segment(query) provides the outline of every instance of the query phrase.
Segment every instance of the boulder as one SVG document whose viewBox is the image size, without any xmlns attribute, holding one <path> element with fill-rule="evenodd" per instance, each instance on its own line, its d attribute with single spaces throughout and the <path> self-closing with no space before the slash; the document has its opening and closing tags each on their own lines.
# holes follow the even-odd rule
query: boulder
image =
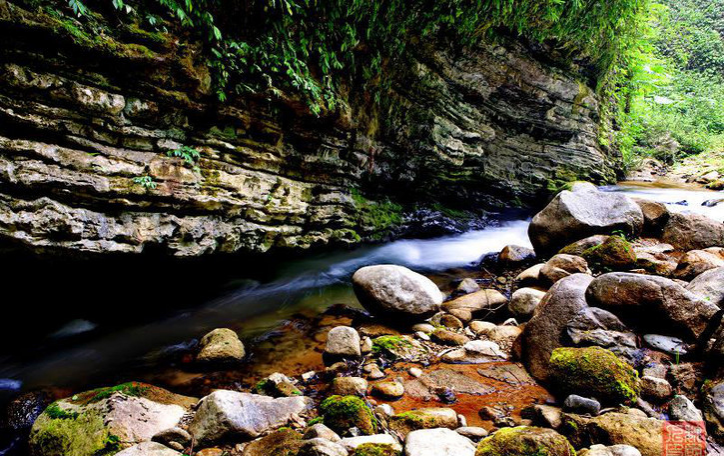
<svg viewBox="0 0 724 456">
<path fill-rule="evenodd" d="M 592 247 L 584 251 L 581 255 L 593 269 L 600 271 L 614 271 L 629 270 L 636 267 L 637 261 L 637 257 L 630 242 L 620 236 L 609 236 L 607 240 L 600 245 Z"/>
<path fill-rule="evenodd" d="M 671 330 L 676 331 L 685 337 L 697 339 L 705 333 L 713 317 L 718 313 L 719 309 L 716 305 L 700 298 L 670 279 L 640 274 L 619 272 L 601 275 L 591 282 L 586 294 L 589 303 L 612 311 L 621 316 L 625 314 L 632 318 L 646 314 L 647 318 L 642 323 L 650 322 L 659 327 L 662 321 L 667 323 Z"/>
<path fill-rule="evenodd" d="M 614 315 L 602 309 L 594 307 L 590 307 L 581 311 L 572 318 L 566 327 L 566 332 L 575 346 L 596 346 L 608 349 L 616 354 L 630 359 L 634 359 L 637 348 L 637 337 L 635 333 L 628 331 L 625 325 Z"/>
<path fill-rule="evenodd" d="M 299 456 L 348 456 L 348 452 L 341 444 L 320 438 L 316 438 L 308 440 L 302 441 L 297 454 Z"/>
<path fill-rule="evenodd" d="M 401 456 L 401 447 L 389 444 L 375 443 L 366 443 L 357 447 L 352 454 L 352 456 Z"/>
<path fill-rule="evenodd" d="M 712 434 L 719 439 L 724 438 L 724 382 L 720 382 L 715 384 L 710 388 L 706 392 L 703 399 L 703 414 L 705 419 Z"/>
<path fill-rule="evenodd" d="M 550 259 L 543 267 L 540 272 L 540 277 L 550 283 L 554 283 L 565 277 L 578 273 L 589 273 L 588 265 L 585 259 L 578 256 L 563 254 L 557 254 Z"/>
<path fill-rule="evenodd" d="M 551 255 L 572 242 L 597 234 L 611 234 L 618 231 L 635 236 L 641 232 L 644 224 L 644 218 L 641 208 L 628 196 L 618 193 L 594 191 L 576 192 L 562 191 L 540 212 L 532 219 L 528 234 L 538 257 Z"/>
<path fill-rule="evenodd" d="M 384 399 L 391 400 L 395 400 L 400 398 L 404 395 L 405 391 L 403 384 L 399 382 L 395 381 L 386 381 L 373 384 L 371 390 L 371 394 L 377 397 Z"/>
<path fill-rule="evenodd" d="M 372 411 L 362 398 L 354 396 L 339 396 L 335 395 L 326 399 L 321 403 L 319 408 L 324 424 L 334 431 L 343 436 L 348 434 L 351 428 L 357 428 L 362 435 L 371 435 L 376 434 L 377 428 L 377 422 Z"/>
<path fill-rule="evenodd" d="M 438 343 L 443 345 L 458 346 L 466 344 L 470 339 L 466 336 L 462 334 L 447 330 L 439 328 L 434 331 L 430 336 L 432 340 Z"/>
<path fill-rule="evenodd" d="M 286 428 L 275 431 L 259 439 L 253 441 L 244 447 L 243 456 L 281 456 L 291 454 L 296 454 L 302 444 L 302 436 L 297 432 L 291 429 Z M 314 437 L 304 437 L 307 439 Z"/>
<path fill-rule="evenodd" d="M 332 380 L 331 391 L 334 395 L 349 396 L 356 396 L 365 397 L 368 387 L 368 382 L 364 378 L 358 377 L 337 377 Z"/>
<path fill-rule="evenodd" d="M 475 456 L 475 447 L 470 440 L 449 429 L 423 429 L 410 432 L 405 441 L 405 456 Z"/>
<path fill-rule="evenodd" d="M 352 358 L 357 358 L 361 356 L 361 339 L 358 333 L 354 328 L 346 326 L 338 326 L 331 329 L 328 334 L 326 343 L 325 354 L 335 357 Z"/>
<path fill-rule="evenodd" d="M 566 438 L 554 430 L 529 426 L 519 426 L 521 427 L 504 428 L 497 431 L 490 436 L 480 441 L 474 456 L 528 456 L 535 455 L 558 456 L 575 456 L 575 451 Z"/>
<path fill-rule="evenodd" d="M 614 404 L 629 403 L 635 402 L 639 394 L 638 374 L 630 365 L 622 361 L 608 350 L 597 347 L 575 348 L 564 347 L 553 350 L 550 360 L 552 375 L 550 380 L 557 390 L 567 394 L 580 394 L 590 397 L 594 397 L 604 403 Z"/>
<path fill-rule="evenodd" d="M 354 437 L 346 438 L 341 440 L 340 444 L 346 448 L 351 453 L 361 446 L 373 444 L 376 445 L 389 445 L 398 453 L 402 451 L 402 447 L 395 438 L 388 434 L 374 434 L 376 435 Z M 377 453 L 370 453 L 370 456 L 376 456 Z"/>
<path fill-rule="evenodd" d="M 473 314 L 487 312 L 492 313 L 504 306 L 509 301 L 503 294 L 496 290 L 492 289 L 485 289 L 465 295 L 444 303 L 442 306 L 443 309 L 449 312 L 453 310 L 466 310 Z"/>
<path fill-rule="evenodd" d="M 413 431 L 423 429 L 443 428 L 454 429 L 459 426 L 457 412 L 449 408 L 420 408 L 392 416 L 389 421 L 390 429 L 403 436 L 408 434 Z"/>
<path fill-rule="evenodd" d="M 361 304 L 372 313 L 380 316 L 401 317 L 407 316 L 420 317 L 428 316 L 438 311 L 443 299 L 443 295 L 435 284 L 429 279 L 422 275 L 401 266 L 393 265 L 377 265 L 364 267 L 356 271 L 352 278 L 354 291 Z"/>
<path fill-rule="evenodd" d="M 705 300 L 713 303 L 721 308 L 724 307 L 724 267 L 719 267 L 705 272 L 693 279 L 685 288 Z"/>
<path fill-rule="evenodd" d="M 290 397 L 302 395 L 302 392 L 298 389 L 293 380 L 287 377 L 286 375 L 276 372 L 256 384 L 253 390 L 254 393 L 258 394 L 262 394 L 274 397 Z"/>
<path fill-rule="evenodd" d="M 724 223 L 713 220 L 705 216 L 697 214 L 691 214 L 673 213 L 663 229 L 662 240 L 681 250 L 689 251 L 690 250 L 705 249 L 711 247 L 724 247 Z"/>
<path fill-rule="evenodd" d="M 641 412 L 635 409 L 630 409 L 631 413 L 610 412 L 591 418 L 570 414 L 564 414 L 562 423 L 558 431 L 567 436 L 573 445 L 578 448 L 597 444 L 614 445 L 629 445 L 639 450 L 643 456 L 662 456 L 663 428 L 667 425 L 664 421 L 647 417 L 635 412 Z"/>
<path fill-rule="evenodd" d="M 511 314 L 520 321 L 524 321 L 530 319 L 533 315 L 536 308 L 545 295 L 546 292 L 533 288 L 520 288 L 513 293 L 508 304 L 508 309 Z"/>
<path fill-rule="evenodd" d="M 286 425 L 294 416 L 304 413 L 312 406 L 312 399 L 300 396 L 279 398 L 225 390 L 217 390 L 204 398 L 200 401 L 195 415 L 189 426 L 189 431 L 198 442 L 209 443 L 220 441 L 224 439 L 247 440 L 254 438 L 267 431 Z"/>
<path fill-rule="evenodd" d="M 577 456 L 641 456 L 640 451 L 632 446 L 628 445 L 618 445 L 606 446 L 598 444 L 596 445 L 592 445 L 590 448 L 577 451 Z"/>
<path fill-rule="evenodd" d="M 670 355 L 686 355 L 688 352 L 688 345 L 683 340 L 674 337 L 654 334 L 645 334 L 643 338 L 647 345 L 656 350 L 661 351 Z"/>
<path fill-rule="evenodd" d="M 464 278 L 456 288 L 458 292 L 466 294 L 475 292 L 480 290 L 480 286 L 474 279 L 470 278 Z"/>
<path fill-rule="evenodd" d="M 633 198 L 636 203 L 641 208 L 644 219 L 643 233 L 647 235 L 657 236 L 659 235 L 670 218 L 670 214 L 665 204 L 658 202 L 637 198 Z"/>
<path fill-rule="evenodd" d="M 540 272 L 543 267 L 546 263 L 540 263 L 526 269 L 516 276 L 515 281 L 522 286 L 530 285 L 534 285 L 538 283 L 540 279 Z"/>
<path fill-rule="evenodd" d="M 558 253 L 571 255 L 580 256 L 587 250 L 600 245 L 607 241 L 609 237 L 608 235 L 594 235 L 574 242 L 561 249 Z"/>
<path fill-rule="evenodd" d="M 659 403 L 664 401 L 673 395 L 673 389 L 667 380 L 660 378 L 648 376 L 642 376 L 640 379 L 641 396 L 647 400 Z"/>
<path fill-rule="evenodd" d="M 455 330 L 462 329 L 464 326 L 460 319 L 448 313 L 444 312 L 441 312 L 436 314 L 430 319 L 430 323 L 434 326 L 438 327 L 442 326 L 451 329 Z M 460 309 L 455 309 L 452 311 L 460 311 Z"/>
<path fill-rule="evenodd" d="M 116 456 L 181 456 L 181 453 L 171 449 L 159 443 L 155 442 L 146 441 L 116 453 Z"/>
<path fill-rule="evenodd" d="M 703 250 L 692 250 L 685 253 L 680 260 L 674 273 L 674 277 L 681 280 L 690 281 L 706 271 L 724 266 L 724 249 L 716 247 Z"/>
<path fill-rule="evenodd" d="M 668 411 L 671 419 L 675 421 L 687 421 L 692 422 L 699 421 L 703 421 L 703 415 L 701 411 L 697 409 L 693 402 L 683 395 L 675 395 L 669 403 L 668 406 Z"/>
<path fill-rule="evenodd" d="M 503 248 L 499 254 L 498 260 L 503 266 L 510 267 L 519 266 L 526 263 L 530 264 L 536 260 L 535 250 L 529 248 L 516 245 L 508 245 Z"/>
<path fill-rule="evenodd" d="M 476 442 L 488 436 L 489 434 L 487 430 L 481 427 L 464 426 L 459 428 L 455 429 L 455 432 Z"/>
<path fill-rule="evenodd" d="M 90 391 L 52 403 L 37 419 L 30 430 L 29 444 L 32 454 L 46 456 L 92 456 L 103 452 L 118 451 L 124 448 L 150 439 L 159 432 L 176 426 L 197 400 L 191 398 L 177 395 L 151 385 L 134 382 Z"/>
<path fill-rule="evenodd" d="M 523 334 L 523 348 L 522 359 L 531 374 L 540 381 L 546 381 L 550 373 L 549 359 L 554 349 L 564 346 L 567 336 L 566 327 L 574 316 L 588 307 L 585 297 L 586 290 L 593 279 L 590 275 L 583 274 L 574 274 L 559 281 L 553 286 L 542 300 L 533 318 L 526 324 Z"/>
<path fill-rule="evenodd" d="M 199 351 L 195 359 L 201 363 L 231 363 L 241 361 L 245 355 L 245 349 L 237 334 L 233 330 L 226 328 L 220 328 L 212 331 L 205 335 L 199 342 Z"/>
<path fill-rule="evenodd" d="M 316 438 L 323 438 L 335 442 L 339 442 L 343 439 L 336 433 L 328 427 L 321 423 L 316 423 L 305 430 L 303 437 L 304 440 L 308 440 Z"/>
<path fill-rule="evenodd" d="M 601 409 L 601 405 L 597 400 L 580 396 L 579 395 L 571 394 L 565 400 L 563 405 L 565 411 L 566 411 L 578 414 L 587 414 L 593 416 L 597 416 Z"/>
</svg>

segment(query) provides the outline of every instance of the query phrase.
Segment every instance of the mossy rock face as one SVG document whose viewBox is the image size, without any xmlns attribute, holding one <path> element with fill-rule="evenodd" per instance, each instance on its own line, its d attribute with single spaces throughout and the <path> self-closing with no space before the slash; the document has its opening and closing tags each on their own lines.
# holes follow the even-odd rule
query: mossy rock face
<svg viewBox="0 0 724 456">
<path fill-rule="evenodd" d="M 398 456 L 402 454 L 392 445 L 386 444 L 366 443 L 358 446 L 352 454 L 352 456 Z"/>
<path fill-rule="evenodd" d="M 365 435 L 372 435 L 376 433 L 377 429 L 377 422 L 372 411 L 363 400 L 355 396 L 339 396 L 335 395 L 328 398 L 323 401 L 320 406 L 320 410 L 324 424 L 336 432 L 342 435 L 347 434 L 350 428 L 356 427 Z"/>
<path fill-rule="evenodd" d="M 29 441 L 31 452 L 34 456 L 99 456 L 112 455 L 126 447 L 149 439 L 158 432 L 175 426 L 197 400 L 192 398 L 176 395 L 160 388 L 140 383 L 132 382 L 106 388 L 101 388 L 76 395 L 70 398 L 60 400 L 50 405 L 36 420 L 31 430 Z"/>
<path fill-rule="evenodd" d="M 636 267 L 637 257 L 630 242 L 619 236 L 610 236 L 606 241 L 599 245 L 588 248 L 582 254 L 591 267 L 598 270 L 608 272 L 629 270 Z"/>
<path fill-rule="evenodd" d="M 640 391 L 637 372 L 629 365 L 620 359 L 610 351 L 599 347 L 588 347 L 586 348 L 558 348 L 553 351 L 550 360 L 552 373 L 551 378 L 560 392 L 566 394 L 577 394 L 588 397 L 593 397 L 605 403 L 617 404 L 634 402 L 637 398 Z"/>
<path fill-rule="evenodd" d="M 244 456 L 296 456 L 302 443 L 302 436 L 297 432 L 288 428 L 282 428 L 260 439 L 251 442 L 244 448 Z"/>
<path fill-rule="evenodd" d="M 575 456 L 576 452 L 565 437 L 550 429 L 535 427 L 522 426 L 511 428 L 504 428 L 497 431 L 491 436 L 482 440 L 478 445 L 475 456 Z"/>
</svg>

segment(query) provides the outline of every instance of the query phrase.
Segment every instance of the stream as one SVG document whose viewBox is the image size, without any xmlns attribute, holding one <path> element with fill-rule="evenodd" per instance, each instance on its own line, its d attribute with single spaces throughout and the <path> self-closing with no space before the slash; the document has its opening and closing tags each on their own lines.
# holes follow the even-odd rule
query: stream
<svg viewBox="0 0 724 456">
<path fill-rule="evenodd" d="M 182 296 L 138 323 L 133 315 L 141 315 L 149 305 L 142 299 L 131 303 L 122 311 L 127 323 L 120 326 L 87 318 L 86 314 L 75 314 L 72 303 L 78 293 L 83 293 L 82 276 L 72 288 L 53 290 L 54 305 L 66 307 L 55 314 L 55 327 L 46 329 L 43 335 L 35 334 L 29 348 L 25 347 L 26 339 L 14 335 L 11 343 L 5 342 L 0 353 L 0 394 L 8 395 L 49 386 L 74 390 L 114 380 L 157 380 L 159 360 L 179 359 L 175 355 L 187 352 L 205 332 L 216 327 L 230 327 L 238 330 L 245 341 L 262 342 L 296 315 L 313 316 L 335 303 L 358 307 L 348 279 L 357 268 L 370 264 L 395 263 L 429 274 L 444 290 L 452 279 L 475 274 L 475 267 L 485 253 L 500 251 L 507 244 L 530 245 L 527 235 L 529 220 L 518 213 L 502 213 L 491 227 L 458 235 L 420 240 L 400 240 L 381 245 L 361 247 L 350 251 L 331 252 L 275 264 L 273 273 L 261 279 L 234 279 L 222 287 L 222 292 L 201 304 L 193 301 L 198 298 L 190 287 L 186 300 Z M 603 191 L 613 191 L 664 202 L 673 211 L 694 211 L 724 222 L 724 203 L 708 207 L 706 202 L 723 198 L 723 193 L 659 184 L 625 182 L 616 186 L 602 187 Z M 166 384 L 182 383 L 190 377 L 174 367 L 161 381 Z M 108 313 L 103 301 L 94 301 L 100 313 Z M 287 341 L 288 351 L 293 352 L 299 340 Z M 205 287 L 205 282 L 197 282 L 191 288 Z M 91 300 L 84 294 L 83 300 Z M 35 305 L 31 298 L 27 303 Z"/>
</svg>

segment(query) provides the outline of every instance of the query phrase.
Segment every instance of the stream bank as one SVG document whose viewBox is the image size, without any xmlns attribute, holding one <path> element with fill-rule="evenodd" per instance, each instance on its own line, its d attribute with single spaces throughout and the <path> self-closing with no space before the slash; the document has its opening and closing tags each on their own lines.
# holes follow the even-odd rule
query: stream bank
<svg viewBox="0 0 724 456">
<path fill-rule="evenodd" d="M 415 269 L 432 271 L 447 270 L 443 273 L 427 273 L 442 291 L 450 295 L 464 278 L 474 278 L 480 287 L 500 290 L 503 296 L 509 296 L 516 276 L 522 268 L 497 270 L 494 263 L 482 269 L 470 266 L 476 264 L 481 252 L 499 250 L 502 245 L 521 243 L 526 237 L 527 220 L 506 222 L 499 228 L 452 237 L 422 241 L 401 241 L 356 252 L 343 253 L 312 276 L 295 274 L 294 267 L 287 274 L 295 280 L 282 279 L 260 286 L 251 287 L 216 301 L 204 309 L 120 334 L 105 341 L 108 346 L 122 345 L 121 340 L 131 341 L 156 332 L 160 328 L 171 327 L 170 335 L 187 322 L 196 322 L 199 326 L 185 327 L 186 333 L 192 332 L 199 337 L 212 326 L 229 326 L 240 331 L 252 355 L 240 369 L 210 371 L 197 369 L 193 364 L 194 340 L 157 352 L 116 377 L 118 383 L 128 380 L 141 380 L 185 394 L 201 397 L 218 388 L 249 390 L 260 380 L 279 370 L 295 379 L 310 371 L 325 372 L 323 355 L 327 331 L 336 326 L 354 326 L 363 335 L 376 338 L 387 335 L 397 336 L 399 329 L 381 326 L 363 329 L 370 324 L 351 291 L 343 282 L 355 270 L 367 264 L 383 262 L 406 264 Z M 520 423 L 522 410 L 528 405 L 537 403 L 543 405 L 553 397 L 534 383 L 526 387 L 526 380 L 516 385 L 482 376 L 478 381 L 485 394 L 458 395 L 458 402 L 452 408 L 461 411 L 469 423 L 485 425 L 491 431 L 491 421 L 485 422 L 474 409 L 484 402 L 511 404 L 514 423 Z M 442 371 L 448 380 L 461 374 L 467 378 L 478 375 L 478 368 L 455 364 L 443 367 L 436 360 L 423 368 L 427 375 Z M 253 319 L 248 313 L 236 313 L 234 302 L 240 301 L 251 308 L 280 301 L 279 311 Z M 388 377 L 401 377 L 404 384 L 412 380 L 408 365 L 392 365 Z M 423 403 L 409 397 L 391 403 L 398 412 L 421 407 Z M 321 390 L 305 383 L 305 394 L 314 398 L 323 392 L 328 380 L 321 376 Z M 81 355 L 105 345 L 89 343 L 74 353 Z M 310 271 L 319 260 L 302 263 L 296 271 Z M 686 207 L 681 204 L 668 204 L 671 211 L 680 211 Z M 58 398 L 80 389 L 54 391 Z M 47 363 L 42 376 L 52 374 L 52 363 Z M 348 304 L 334 307 L 320 314 L 319 310 L 332 304 Z M 60 369 L 66 374 L 73 374 L 72 364 L 66 364 L 69 369 Z M 674 203 L 680 202 L 680 194 L 670 195 Z M 439 353 L 444 349 L 439 345 L 433 345 L 433 352 Z M 66 351 L 60 359 L 73 360 Z M 345 375 L 356 373 L 353 365 Z M 689 193 L 688 198 L 693 204 L 695 195 Z M 80 356 L 86 366 L 89 358 Z M 276 294 L 279 301 L 270 299 Z"/>
</svg>

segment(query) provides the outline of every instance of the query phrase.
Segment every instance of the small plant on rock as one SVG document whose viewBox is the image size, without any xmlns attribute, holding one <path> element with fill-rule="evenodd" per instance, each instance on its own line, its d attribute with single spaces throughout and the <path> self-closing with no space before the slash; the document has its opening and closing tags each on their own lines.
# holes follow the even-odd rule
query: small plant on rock
<svg viewBox="0 0 724 456">
<path fill-rule="evenodd" d="M 199 167 L 197 165 L 200 158 L 201 154 L 198 150 L 194 148 L 189 146 L 184 145 L 179 148 L 173 150 L 167 151 L 167 156 L 171 157 L 175 157 L 183 159 L 184 163 L 189 166 L 195 171 L 199 171 Z"/>
<path fill-rule="evenodd" d="M 132 179 L 135 184 L 141 185 L 144 189 L 148 190 L 152 190 L 156 188 L 157 184 L 151 176 L 146 175 L 144 176 L 139 176 Z"/>
</svg>

